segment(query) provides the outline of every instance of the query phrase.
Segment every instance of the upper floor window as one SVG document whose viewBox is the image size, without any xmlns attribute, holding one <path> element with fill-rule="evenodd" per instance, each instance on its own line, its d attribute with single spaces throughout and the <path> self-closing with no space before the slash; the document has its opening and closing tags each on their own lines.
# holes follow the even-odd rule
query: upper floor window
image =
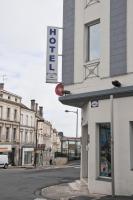
<svg viewBox="0 0 133 200">
<path fill-rule="evenodd" d="M 13 128 L 13 141 L 16 141 L 16 128 Z"/>
<path fill-rule="evenodd" d="M 26 130 L 25 135 L 25 143 L 28 143 L 28 132 Z"/>
<path fill-rule="evenodd" d="M 31 128 L 33 125 L 33 117 L 31 115 Z"/>
<path fill-rule="evenodd" d="M 23 114 L 21 114 L 21 123 L 23 126 Z"/>
<path fill-rule="evenodd" d="M 28 115 L 26 115 L 26 124 L 28 127 Z"/>
<path fill-rule="evenodd" d="M 99 20 L 92 22 L 88 27 L 88 61 L 93 61 L 91 60 L 99 59 L 100 57 L 100 20 Z"/>
<path fill-rule="evenodd" d="M 11 98 L 11 96 L 8 96 L 9 101 Z"/>
<path fill-rule="evenodd" d="M 9 139 L 9 134 L 10 128 L 8 127 L 6 127 L 6 140 L 8 143 Z"/>
<path fill-rule="evenodd" d="M 11 118 L 10 117 L 10 108 L 7 108 L 7 119 Z"/>
<path fill-rule="evenodd" d="M 15 102 L 17 102 L 17 98 L 15 98 Z"/>
<path fill-rule="evenodd" d="M 2 127 L 0 125 L 0 142 L 2 138 Z"/>
<path fill-rule="evenodd" d="M 3 108 L 4 107 L 0 106 L 0 119 L 2 119 L 2 112 Z"/>
<path fill-rule="evenodd" d="M 15 108 L 14 113 L 14 120 L 18 119 L 17 118 L 17 110 Z"/>
</svg>

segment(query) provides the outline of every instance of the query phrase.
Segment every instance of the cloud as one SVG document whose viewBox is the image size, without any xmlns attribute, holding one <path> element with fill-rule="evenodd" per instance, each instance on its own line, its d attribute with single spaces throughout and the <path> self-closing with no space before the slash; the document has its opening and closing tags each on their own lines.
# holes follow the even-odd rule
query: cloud
<svg viewBox="0 0 133 200">
<path fill-rule="evenodd" d="M 30 107 L 30 100 L 35 98 L 39 105 L 44 106 L 44 116 L 47 120 L 51 121 L 54 127 L 59 131 L 63 131 L 65 135 L 75 136 L 76 117 L 75 115 L 67 114 L 63 111 L 66 109 L 74 109 L 67 106 L 62 105 L 58 100 L 58 98 L 55 94 L 55 84 L 45 84 L 46 60 L 46 42 L 47 26 L 50 25 L 62 27 L 62 14 L 63 0 L 57 0 L 56 1 L 50 0 L 0 0 L 0 81 L 2 81 L 2 75 L 6 74 L 7 78 L 5 86 L 5 89 L 16 94 L 17 94 L 23 98 L 23 103 Z M 59 67 L 61 67 L 61 60 L 59 57 Z M 60 46 L 60 52 L 61 50 L 61 44 Z"/>
</svg>

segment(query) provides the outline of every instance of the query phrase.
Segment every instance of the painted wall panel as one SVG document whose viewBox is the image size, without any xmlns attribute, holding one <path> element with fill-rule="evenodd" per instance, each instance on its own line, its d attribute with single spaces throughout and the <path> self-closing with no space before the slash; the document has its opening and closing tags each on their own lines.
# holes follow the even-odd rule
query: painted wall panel
<svg viewBox="0 0 133 200">
<path fill-rule="evenodd" d="M 110 76 L 112 76 L 119 75 L 127 73 L 127 32 L 126 34 L 127 28 L 127 1 L 125 0 L 111 0 L 110 5 Z"/>
<path fill-rule="evenodd" d="M 75 11 L 75 0 L 64 0 L 63 9 L 63 25 L 64 29 L 63 34 L 63 50 L 62 67 L 62 81 L 65 85 L 72 84 L 74 81 L 74 29 Z"/>
</svg>

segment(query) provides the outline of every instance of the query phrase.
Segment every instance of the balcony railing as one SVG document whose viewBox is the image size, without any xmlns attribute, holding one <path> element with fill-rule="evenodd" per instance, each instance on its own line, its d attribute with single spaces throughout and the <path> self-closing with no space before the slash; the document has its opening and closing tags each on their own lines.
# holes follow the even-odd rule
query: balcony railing
<svg viewBox="0 0 133 200">
<path fill-rule="evenodd" d="M 85 8 L 87 8 L 87 7 L 92 5 L 96 3 L 100 3 L 100 0 L 86 0 L 86 3 Z"/>
<path fill-rule="evenodd" d="M 84 64 L 85 74 L 85 79 L 84 77 L 85 80 L 89 78 L 95 77 L 99 77 L 99 68 L 100 60 L 95 60 Z"/>
</svg>

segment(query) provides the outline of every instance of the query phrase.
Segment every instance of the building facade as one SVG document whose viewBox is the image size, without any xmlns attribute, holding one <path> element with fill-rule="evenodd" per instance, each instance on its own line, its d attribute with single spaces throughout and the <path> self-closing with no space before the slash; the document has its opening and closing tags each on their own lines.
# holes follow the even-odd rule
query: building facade
<svg viewBox="0 0 133 200">
<path fill-rule="evenodd" d="M 133 1 L 131 0 L 64 0 L 64 7 L 63 26 L 64 30 L 63 35 L 63 58 L 62 81 L 65 86 L 65 90 L 70 91 L 70 95 L 60 97 L 59 100 L 64 104 L 81 108 L 82 110 L 82 146 L 81 169 L 81 179 L 87 179 L 88 188 L 91 193 L 112 194 L 112 181 L 114 185 L 115 194 L 122 195 L 133 195 L 133 115 L 132 109 L 133 105 L 133 59 L 132 55 L 133 47 L 133 41 L 132 37 L 133 31 L 132 15 Z"/>
<path fill-rule="evenodd" d="M 21 103 L 22 98 L 14 94 L 4 90 L 4 84 L 0 82 L 0 154 L 8 154 L 9 164 L 14 165 L 27 166 L 40 165 L 44 165 L 49 164 L 50 158 L 54 156 L 53 152 L 55 152 L 59 146 L 60 142 L 57 131 L 53 128 L 51 123 L 44 119 L 43 114 L 43 107 L 38 105 L 35 100 L 31 100 L 31 104 L 30 108 Z"/>
<path fill-rule="evenodd" d="M 30 109 L 24 105 L 22 103 L 21 106 L 21 110 L 20 127 L 20 139 L 21 155 L 21 159 L 20 157 L 21 163 L 19 163 L 23 166 L 28 165 L 33 165 L 34 163 L 34 157 L 35 139 L 35 121 L 36 123 L 35 111 Z"/>
<path fill-rule="evenodd" d="M 4 89 L 4 84 L 1 83 L 0 86 L 0 152 L 3 153 L 7 153 L 9 158 L 9 163 L 13 165 L 18 165 L 19 163 L 20 145 L 19 141 L 20 137 L 20 109 L 21 97 L 18 96 L 14 94 L 10 93 L 5 90 Z"/>
</svg>

